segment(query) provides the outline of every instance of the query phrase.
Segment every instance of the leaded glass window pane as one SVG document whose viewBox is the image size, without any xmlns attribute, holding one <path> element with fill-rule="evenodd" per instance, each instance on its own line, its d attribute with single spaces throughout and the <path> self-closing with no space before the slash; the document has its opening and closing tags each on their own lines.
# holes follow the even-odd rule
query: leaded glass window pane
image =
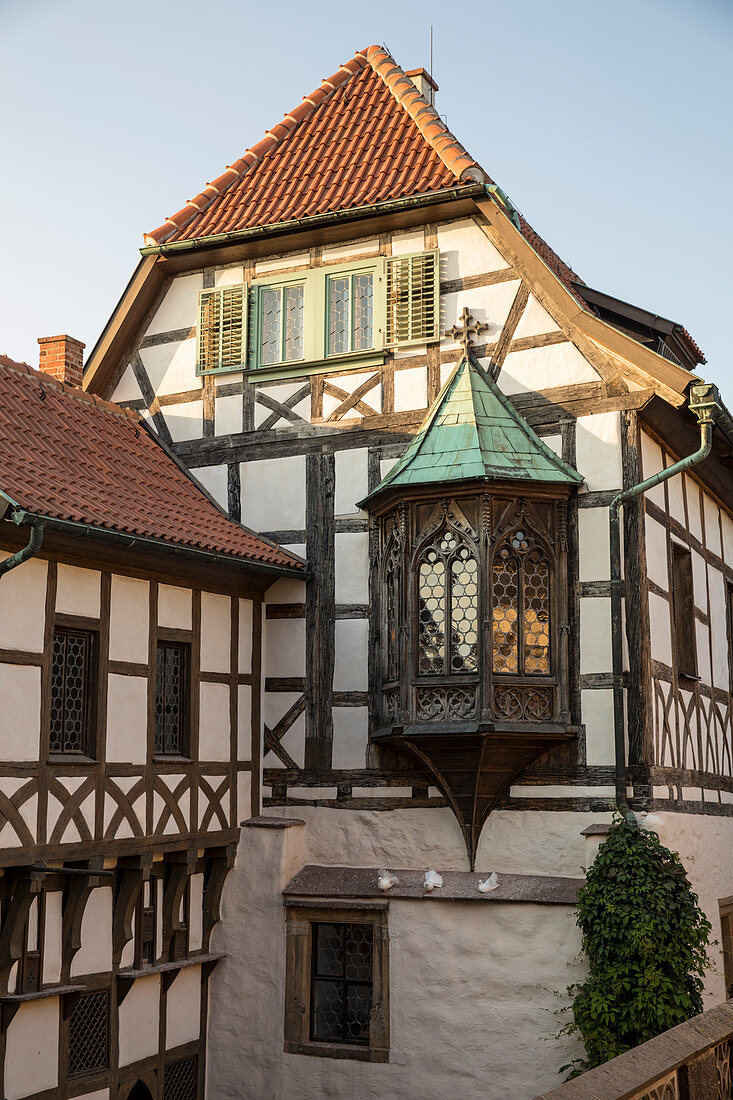
<svg viewBox="0 0 733 1100">
<path fill-rule="evenodd" d="M 95 636 L 92 632 L 72 629 L 57 629 L 54 634 L 51 683 L 50 724 L 50 752 L 84 754 L 91 752 L 92 686 L 93 662 Z"/>
<path fill-rule="evenodd" d="M 443 671 L 445 662 L 445 607 L 446 595 L 445 564 L 434 548 L 430 548 L 425 554 L 419 568 L 419 609 L 418 670 L 420 674 L 439 673 Z"/>
<path fill-rule="evenodd" d="M 356 351 L 367 350 L 373 347 L 374 337 L 374 273 L 363 273 L 358 275 L 333 277 L 328 280 L 328 355 L 336 355 Z"/>
<path fill-rule="evenodd" d="M 303 359 L 304 303 L 304 286 L 290 286 L 284 290 L 285 304 L 285 331 L 283 360 L 288 361 Z"/>
<path fill-rule="evenodd" d="M 503 547 L 493 565 L 492 574 L 493 616 L 492 621 L 492 639 L 493 671 L 498 672 L 516 673 L 518 669 L 518 650 L 517 627 L 518 605 L 518 572 L 516 559 L 510 555 L 509 550 Z"/>
<path fill-rule="evenodd" d="M 478 668 L 478 603 L 477 562 L 466 547 L 462 547 L 451 565 L 451 672 L 476 672 Z"/>
<path fill-rule="evenodd" d="M 312 924 L 311 1021 L 311 1039 L 315 1041 L 368 1044 L 373 986 L 373 928 L 371 924 L 319 923 Z"/>
<path fill-rule="evenodd" d="M 364 273 L 353 277 L 353 310 L 354 314 L 353 329 L 353 350 L 356 351 L 369 349 L 373 347 L 374 302 L 373 293 L 373 273 Z"/>
<path fill-rule="evenodd" d="M 349 351 L 350 277 L 334 278 L 329 280 L 329 354 L 331 355 L 343 353 Z"/>
<path fill-rule="evenodd" d="M 185 755 L 187 751 L 186 736 L 187 710 L 187 690 L 190 647 L 183 643 L 159 642 L 157 648 L 156 683 L 156 708 L 155 753 Z"/>
<path fill-rule="evenodd" d="M 550 674 L 549 604 L 549 570 L 546 562 L 535 552 L 526 559 L 524 581 L 524 627 L 525 673 Z"/>
<path fill-rule="evenodd" d="M 277 363 L 280 359 L 281 315 L 281 290 L 266 290 L 262 291 L 261 308 L 261 362 L 266 365 Z"/>
</svg>

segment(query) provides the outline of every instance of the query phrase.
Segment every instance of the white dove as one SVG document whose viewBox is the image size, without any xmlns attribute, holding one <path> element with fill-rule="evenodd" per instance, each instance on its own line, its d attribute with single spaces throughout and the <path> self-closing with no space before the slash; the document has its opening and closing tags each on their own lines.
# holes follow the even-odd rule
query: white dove
<svg viewBox="0 0 733 1100">
<path fill-rule="evenodd" d="M 435 887 L 439 888 L 443 886 L 443 878 L 439 873 L 432 869 L 426 869 L 424 881 L 423 885 L 426 891 L 432 892 Z"/>
<path fill-rule="evenodd" d="M 494 872 L 484 880 L 479 880 L 478 887 L 479 892 L 484 893 L 489 893 L 498 887 L 499 883 L 498 873 Z"/>
<path fill-rule="evenodd" d="M 386 891 L 399 884 L 399 880 L 396 876 L 392 874 L 386 869 L 380 869 L 378 873 L 378 886 L 381 891 Z"/>
</svg>

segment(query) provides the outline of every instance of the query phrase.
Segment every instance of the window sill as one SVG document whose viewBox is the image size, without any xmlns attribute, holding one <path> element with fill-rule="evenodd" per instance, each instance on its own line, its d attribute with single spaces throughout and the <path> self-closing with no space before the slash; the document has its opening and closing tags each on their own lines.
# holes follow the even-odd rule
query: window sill
<svg viewBox="0 0 733 1100">
<path fill-rule="evenodd" d="M 203 953 L 199 955 L 191 955 L 179 960 L 165 961 L 150 966 L 119 970 L 117 974 L 118 979 L 135 979 L 151 975 L 188 968 L 194 966 L 217 962 L 226 957 L 225 953 Z"/>
<path fill-rule="evenodd" d="M 286 1053 L 306 1055 L 325 1058 L 352 1060 L 374 1063 L 389 1063 L 389 1051 L 384 1049 L 371 1048 L 367 1046 L 361 1046 L 337 1043 L 305 1042 L 300 1043 L 286 1040 L 284 1044 L 284 1049 Z"/>
<path fill-rule="evenodd" d="M 316 374 L 325 374 L 347 370 L 353 367 L 361 367 L 367 369 L 383 365 L 387 353 L 382 349 L 354 353 L 322 359 L 268 365 L 254 368 L 244 365 L 207 371 L 197 371 L 198 376 L 231 374 L 240 373 L 249 381 L 286 380 L 292 378 L 306 377 Z"/>
<path fill-rule="evenodd" d="M 188 756 L 172 753 L 168 754 L 164 753 L 155 753 L 153 756 L 153 764 L 169 763 L 184 765 L 192 763 L 192 758 Z"/>
<path fill-rule="evenodd" d="M 78 765 L 84 767 L 90 767 L 95 766 L 101 762 L 96 759 L 82 754 L 63 753 L 57 754 L 49 754 L 47 762 L 50 765 Z"/>
<path fill-rule="evenodd" d="M 86 991 L 87 986 L 76 984 L 69 985 L 63 985 L 49 986 L 37 991 L 19 994 L 9 994 L 0 998 L 0 1004 L 5 1005 L 19 1005 L 31 1001 L 66 995 L 67 994 Z"/>
</svg>

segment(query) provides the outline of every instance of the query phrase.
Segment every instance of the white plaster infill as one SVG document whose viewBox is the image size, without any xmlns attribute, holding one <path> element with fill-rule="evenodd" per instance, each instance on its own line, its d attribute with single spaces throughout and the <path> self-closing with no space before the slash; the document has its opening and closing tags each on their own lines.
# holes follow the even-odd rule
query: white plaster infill
<svg viewBox="0 0 733 1100">
<path fill-rule="evenodd" d="M 305 865 L 284 888 L 283 895 L 286 904 L 306 903 L 310 899 L 425 899 L 429 901 L 462 901 L 547 904 L 552 905 L 575 905 L 579 890 L 586 883 L 583 878 L 558 877 L 516 874 L 499 874 L 499 885 L 489 893 L 479 892 L 479 880 L 486 877 L 486 872 L 441 871 L 444 885 L 429 892 L 424 887 L 425 870 L 389 868 L 391 872 L 399 881 L 387 891 L 380 890 L 378 884 L 379 868 Z"/>
</svg>

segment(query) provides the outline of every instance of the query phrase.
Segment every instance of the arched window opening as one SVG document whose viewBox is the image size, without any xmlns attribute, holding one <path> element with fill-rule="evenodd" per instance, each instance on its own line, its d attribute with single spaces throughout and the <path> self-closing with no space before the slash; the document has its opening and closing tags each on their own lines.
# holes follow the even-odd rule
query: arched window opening
<svg viewBox="0 0 733 1100">
<path fill-rule="evenodd" d="M 494 558 L 491 577 L 492 611 L 492 669 L 498 674 L 549 675 L 551 671 L 550 632 L 550 572 L 548 562 L 532 537 L 519 527 L 498 550 Z"/>
<path fill-rule="evenodd" d="M 443 529 L 421 553 L 417 571 L 418 597 L 418 675 L 446 675 L 478 672 L 478 563 L 471 549 L 451 529 Z"/>
</svg>

